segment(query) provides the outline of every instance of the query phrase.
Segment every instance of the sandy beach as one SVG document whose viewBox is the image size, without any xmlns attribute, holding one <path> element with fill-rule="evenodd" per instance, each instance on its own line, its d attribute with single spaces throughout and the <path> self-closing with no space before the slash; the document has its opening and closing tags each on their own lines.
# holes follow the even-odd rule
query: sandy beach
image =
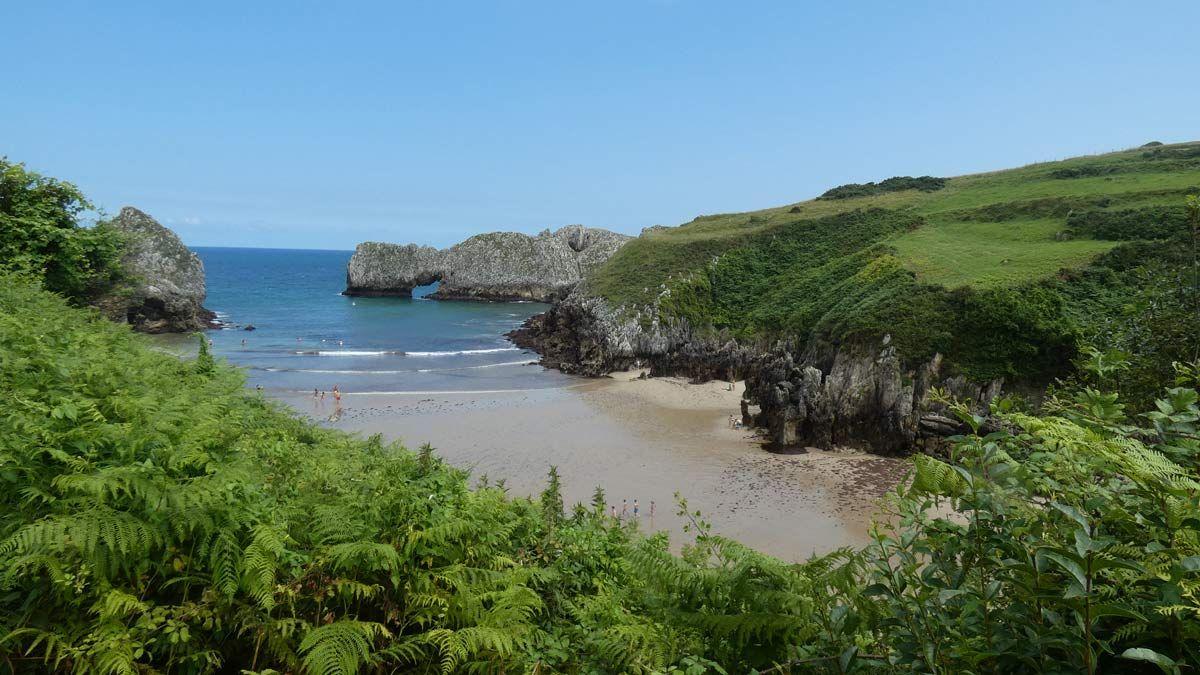
<svg viewBox="0 0 1200 675">
<path fill-rule="evenodd" d="M 691 384 L 679 378 L 638 379 L 638 372 L 620 372 L 601 379 L 580 379 L 565 387 L 535 390 L 486 390 L 450 393 L 345 393 L 340 417 L 332 421 L 333 401 L 314 402 L 311 396 L 285 395 L 282 400 L 330 426 L 364 434 L 380 433 L 413 449 L 428 441 L 445 460 L 495 481 L 502 478 L 515 496 L 539 493 L 550 465 L 557 465 L 567 503 L 590 502 L 596 485 L 603 487 L 612 506 L 633 520 L 633 499 L 639 501 L 638 523 L 643 529 L 671 531 L 673 543 L 685 539 L 674 498 L 676 491 L 687 499 L 692 510 L 700 509 L 718 532 L 785 559 L 798 560 L 841 547 L 864 544 L 878 501 L 907 472 L 907 461 L 850 451 L 828 452 L 817 450 L 785 455 L 765 452 L 751 430 L 729 428 L 729 416 L 738 413 L 742 389 L 740 382 L 730 391 L 726 382 Z"/>
</svg>

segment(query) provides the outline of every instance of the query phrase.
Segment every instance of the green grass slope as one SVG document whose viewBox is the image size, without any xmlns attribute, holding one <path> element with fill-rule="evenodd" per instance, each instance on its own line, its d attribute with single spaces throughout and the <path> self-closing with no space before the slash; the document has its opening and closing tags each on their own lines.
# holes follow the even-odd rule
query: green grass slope
<svg viewBox="0 0 1200 675">
<path fill-rule="evenodd" d="M 678 227 L 653 230 L 626 245 L 589 280 L 590 291 L 622 306 L 657 304 L 663 313 L 746 337 L 793 335 L 820 341 L 867 340 L 891 333 L 909 360 L 922 360 L 940 351 L 954 367 L 973 377 L 1045 378 L 1062 373 L 1084 341 L 1093 341 L 1100 329 L 1071 309 L 1074 294 L 1067 288 L 1086 270 L 1122 268 L 1122 275 L 1107 281 L 1135 292 L 1127 252 L 1133 242 L 1155 242 L 1138 248 L 1138 266 L 1153 261 L 1177 268 L 1179 246 L 1168 243 L 1188 235 L 1184 196 L 1200 192 L 1200 142 L 1142 148 L 942 180 L 925 178 L 835 188 L 819 199 L 755 212 L 704 216 Z"/>
</svg>

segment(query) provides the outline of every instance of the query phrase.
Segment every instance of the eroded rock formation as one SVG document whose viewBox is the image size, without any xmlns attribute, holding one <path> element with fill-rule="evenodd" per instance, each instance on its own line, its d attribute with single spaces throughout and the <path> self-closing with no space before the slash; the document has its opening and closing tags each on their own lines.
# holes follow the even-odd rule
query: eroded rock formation
<svg viewBox="0 0 1200 675">
<path fill-rule="evenodd" d="M 185 246 L 175 233 L 138 209 L 126 206 L 117 217 L 102 225 L 120 231 L 125 237 L 125 251 L 121 260 L 124 280 L 97 303 L 102 312 L 111 319 L 131 324 L 135 330 L 151 333 L 182 332 L 197 330 L 212 326 L 214 315 L 202 306 L 206 296 L 206 285 L 203 265 L 199 257 Z"/>
<path fill-rule="evenodd" d="M 346 295 L 410 297 L 414 288 L 440 281 L 433 298 L 469 300 L 525 300 L 548 302 L 564 297 L 592 269 L 607 260 L 629 237 L 606 230 L 573 225 L 552 232 L 547 230 L 536 236 L 510 232 L 480 234 L 444 250 L 423 246 L 368 242 L 359 244 L 347 267 Z"/>
<path fill-rule="evenodd" d="M 1002 381 L 978 384 L 943 374 L 940 355 L 916 367 L 905 368 L 888 338 L 877 344 L 848 344 L 818 347 L 786 342 L 743 344 L 720 332 L 696 331 L 685 322 L 662 322 L 650 313 L 627 313 L 616 310 L 602 299 L 575 293 L 508 335 L 517 345 L 540 352 L 543 365 L 571 373 L 594 377 L 640 364 L 649 367 L 653 376 L 680 375 L 699 381 L 715 379 L 746 379 L 746 391 L 741 413 L 747 422 L 765 428 L 772 448 L 858 446 L 882 453 L 898 453 L 919 449 L 936 450 L 943 438 L 966 430 L 929 396 L 936 385 L 982 412 L 999 392 Z"/>
</svg>

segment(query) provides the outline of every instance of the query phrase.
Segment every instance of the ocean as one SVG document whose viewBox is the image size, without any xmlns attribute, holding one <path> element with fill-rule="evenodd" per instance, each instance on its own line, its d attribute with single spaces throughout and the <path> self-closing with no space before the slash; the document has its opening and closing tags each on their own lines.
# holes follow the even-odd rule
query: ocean
<svg viewBox="0 0 1200 675">
<path fill-rule="evenodd" d="M 397 393 L 486 392 L 564 387 L 571 378 L 535 365 L 537 354 L 513 346 L 503 335 L 546 307 L 537 303 L 496 303 L 440 301 L 423 298 L 436 287 L 418 288 L 414 298 L 354 298 L 342 296 L 350 251 L 194 247 L 205 267 L 208 294 L 206 304 L 228 327 L 207 332 L 216 355 L 247 369 L 248 384 L 281 393 L 332 389 L 335 384 L 344 393 Z"/>
</svg>

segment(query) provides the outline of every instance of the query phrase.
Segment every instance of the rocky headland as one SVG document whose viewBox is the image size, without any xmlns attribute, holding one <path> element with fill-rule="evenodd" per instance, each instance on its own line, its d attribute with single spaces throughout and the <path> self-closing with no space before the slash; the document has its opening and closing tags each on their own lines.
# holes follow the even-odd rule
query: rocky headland
<svg viewBox="0 0 1200 675">
<path fill-rule="evenodd" d="M 149 333 L 185 332 L 214 327 L 215 315 L 202 306 L 206 296 L 206 284 L 203 264 L 199 257 L 185 246 L 175 233 L 138 209 L 127 206 L 116 217 L 102 225 L 120 232 L 124 240 L 124 252 L 121 258 L 122 281 L 96 304 L 109 319 L 129 324 L 136 330 Z"/>
<path fill-rule="evenodd" d="M 555 231 L 546 230 L 535 236 L 511 232 L 500 232 L 477 235 L 447 249 L 424 246 L 369 242 L 359 244 L 347 267 L 347 283 L 344 294 L 354 296 L 387 296 L 410 297 L 414 288 L 439 282 L 439 288 L 430 296 L 436 299 L 551 302 L 565 297 L 589 271 L 607 260 L 631 237 L 602 229 L 571 225 Z"/>
<path fill-rule="evenodd" d="M 696 329 L 685 321 L 663 321 L 651 307 L 633 313 L 612 307 L 606 300 L 577 291 L 508 335 L 516 345 L 538 351 L 543 365 L 569 373 L 595 377 L 638 366 L 649 367 L 651 376 L 685 376 L 697 382 L 713 380 L 746 380 L 741 410 L 744 423 L 765 429 L 770 449 L 859 447 L 887 455 L 917 450 L 938 451 L 946 437 L 967 429 L 930 395 L 936 387 L 984 412 L 1004 382 L 973 383 L 959 375 L 944 374 L 939 354 L 923 364 L 905 366 L 888 336 L 877 342 L 818 346 L 787 342 L 744 343 L 718 331 Z"/>
</svg>

